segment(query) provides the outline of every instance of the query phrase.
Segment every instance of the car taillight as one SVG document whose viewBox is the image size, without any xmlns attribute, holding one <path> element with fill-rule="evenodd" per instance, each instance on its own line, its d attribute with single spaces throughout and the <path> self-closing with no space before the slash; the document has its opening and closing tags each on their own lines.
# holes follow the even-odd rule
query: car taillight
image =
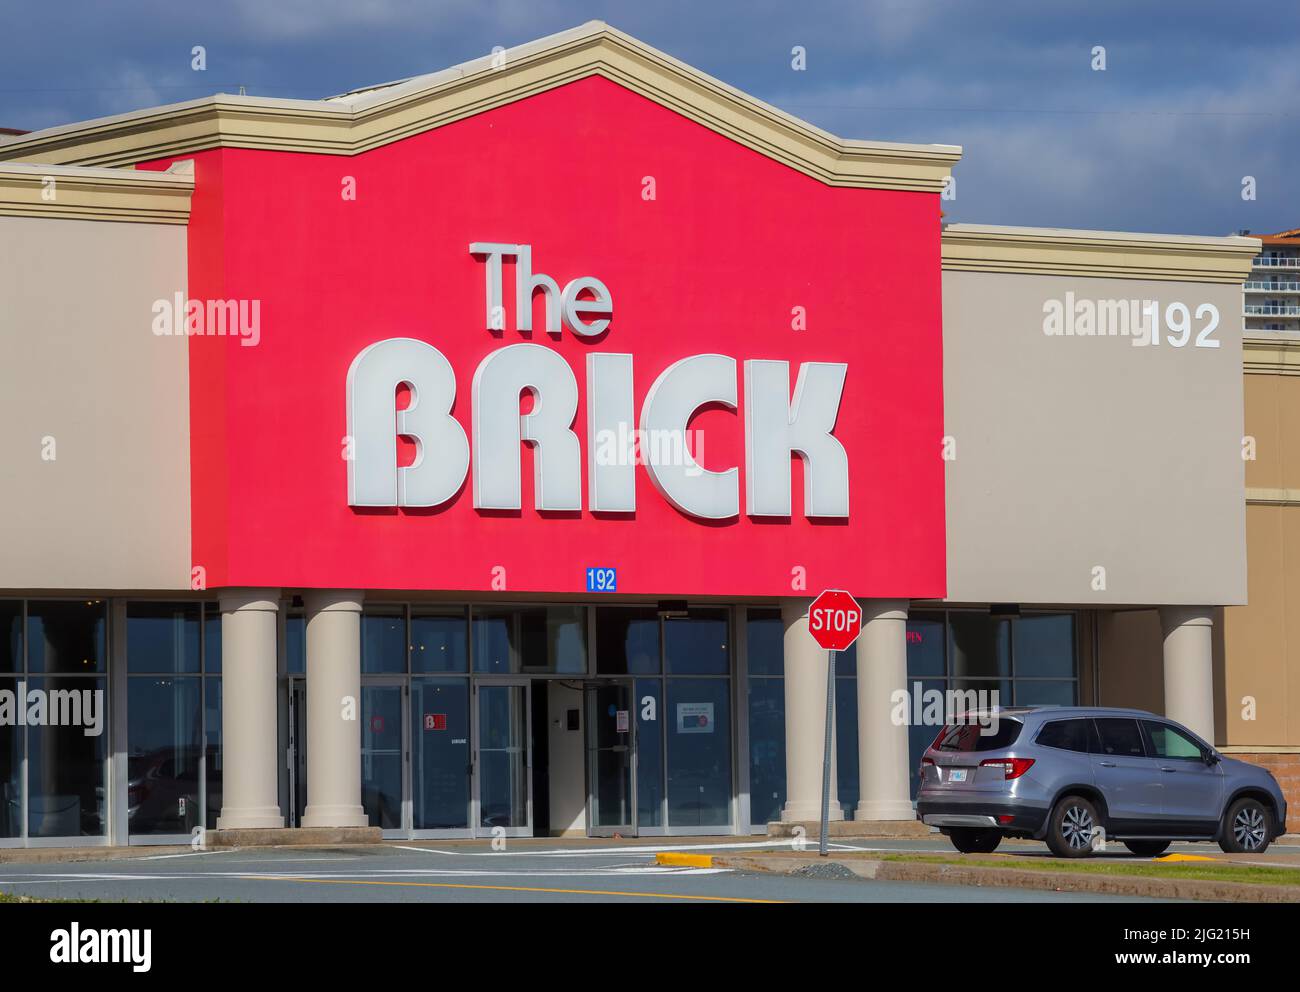
<svg viewBox="0 0 1300 992">
<path fill-rule="evenodd" d="M 1028 758 L 1011 758 L 1007 759 L 989 759 L 981 762 L 981 767 L 987 766 L 992 767 L 1002 767 L 1004 771 L 1004 780 L 1010 780 L 1020 777 L 1034 764 L 1034 759 Z"/>
</svg>

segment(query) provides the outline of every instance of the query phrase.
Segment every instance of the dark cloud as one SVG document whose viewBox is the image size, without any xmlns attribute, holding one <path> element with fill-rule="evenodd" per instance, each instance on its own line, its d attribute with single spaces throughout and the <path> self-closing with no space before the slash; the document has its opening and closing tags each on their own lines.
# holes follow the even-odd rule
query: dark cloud
<svg viewBox="0 0 1300 992">
<path fill-rule="evenodd" d="M 247 86 L 249 93 L 309 98 L 424 72 L 599 17 L 730 83 L 845 137 L 957 143 L 966 148 L 949 214 L 957 220 L 1221 234 L 1239 227 L 1268 231 L 1300 223 L 1300 201 L 1293 175 L 1300 148 L 1300 6 L 1284 4 L 1265 9 L 1217 2 L 1022 2 L 1018 0 L 812 0 L 808 2 L 669 0 L 660 3 L 562 0 L 234 0 L 198 5 L 129 0 L 115 3 L 53 4 L 2 13 L 7 35 L 0 70 L 0 126 L 38 128 Z M 791 49 L 798 44 L 807 50 L 807 71 L 791 70 Z M 1241 201 L 1241 180 L 1256 177 L 1258 201 Z M 190 70 L 193 46 L 207 49 L 207 71 Z M 1106 47 L 1106 72 L 1089 67 L 1094 45 Z"/>
</svg>

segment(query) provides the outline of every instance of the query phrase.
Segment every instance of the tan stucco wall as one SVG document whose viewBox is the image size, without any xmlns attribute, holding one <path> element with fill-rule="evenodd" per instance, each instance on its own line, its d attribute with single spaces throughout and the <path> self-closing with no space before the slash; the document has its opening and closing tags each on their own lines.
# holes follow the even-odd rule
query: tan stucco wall
<svg viewBox="0 0 1300 992">
<path fill-rule="evenodd" d="M 1248 605 L 1224 610 L 1226 743 L 1235 746 L 1300 747 L 1300 638 L 1300 512 L 1300 506 L 1278 490 L 1300 490 L 1300 376 L 1247 374 L 1245 380 L 1245 434 L 1255 438 L 1255 458 L 1246 462 L 1247 495 L 1252 499 L 1246 510 L 1249 556 Z M 1254 719 L 1246 719 L 1249 701 L 1254 700 Z"/>
<path fill-rule="evenodd" d="M 950 601 L 1097 604 L 1224 604 L 1245 602 L 1246 579 L 1243 500 L 1240 288 L 1232 285 L 1069 276 L 944 271 L 945 431 L 956 440 L 956 458 L 946 463 L 948 597 Z M 1045 300 L 1075 298 L 1159 300 L 1160 305 L 1213 303 L 1220 312 L 1219 347 L 1134 346 L 1128 337 L 1050 337 L 1042 332 Z M 1092 588 L 1094 565 L 1106 568 L 1106 589 Z"/>
<path fill-rule="evenodd" d="M 65 589 L 188 589 L 190 520 L 187 343 L 184 337 L 157 337 L 151 331 L 152 303 L 186 289 L 186 230 L 184 226 L 0 216 L 0 466 L 4 511 L 0 516 L 0 590 Z M 54 460 L 43 459 L 43 438 L 54 438 Z"/>
</svg>

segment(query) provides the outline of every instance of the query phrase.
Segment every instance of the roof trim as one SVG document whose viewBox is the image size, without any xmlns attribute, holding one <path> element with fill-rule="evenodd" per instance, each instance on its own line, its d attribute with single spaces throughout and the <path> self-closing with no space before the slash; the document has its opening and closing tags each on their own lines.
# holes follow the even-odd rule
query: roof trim
<svg viewBox="0 0 1300 992">
<path fill-rule="evenodd" d="M 1250 272 L 1252 259 L 1260 249 L 1259 238 L 1235 236 L 1213 237 L 963 224 L 946 225 L 942 235 L 942 262 L 944 271 L 963 271 L 1082 276 L 1237 284 L 1243 282 Z"/>
<path fill-rule="evenodd" d="M 1292 376 L 1300 375 L 1300 333 L 1283 331 L 1271 331 L 1252 334 L 1248 332 L 1243 336 L 1243 365 L 1245 374 L 1266 374 Z"/>
<path fill-rule="evenodd" d="M 82 220 L 172 224 L 187 224 L 190 213 L 191 195 L 194 187 L 193 162 L 177 163 L 166 172 L 69 166 L 27 165 L 0 162 L 0 216 L 16 216 Z"/>
<path fill-rule="evenodd" d="M 43 130 L 0 141 L 0 159 L 106 166 L 120 166 L 220 147 L 353 155 L 591 76 L 602 76 L 751 149 L 832 186 L 939 192 L 962 151 L 959 146 L 858 141 L 838 138 L 715 79 L 597 20 L 579 27 L 432 74 L 324 100 L 288 100 L 220 95 Z"/>
</svg>

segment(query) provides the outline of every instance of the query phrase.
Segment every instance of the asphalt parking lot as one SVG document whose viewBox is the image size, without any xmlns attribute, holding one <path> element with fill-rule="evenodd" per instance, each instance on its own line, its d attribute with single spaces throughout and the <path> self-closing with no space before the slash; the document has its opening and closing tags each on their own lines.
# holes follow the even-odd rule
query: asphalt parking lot
<svg viewBox="0 0 1300 992">
<path fill-rule="evenodd" d="M 832 877 L 800 877 L 712 868 L 657 865 L 655 855 L 663 850 L 720 854 L 789 847 L 788 842 L 677 838 L 618 842 L 514 841 L 504 850 L 493 850 L 489 842 L 402 842 L 362 848 L 271 849 L 160 853 L 143 848 L 116 859 L 0 863 L 0 891 L 39 898 L 135 901 L 481 903 L 504 902 L 862 902 L 1131 902 L 1136 900 L 1104 895 L 861 880 Z M 943 838 L 848 841 L 832 845 L 832 852 L 953 853 Z M 1261 860 L 1300 866 L 1300 847 L 1274 846 Z M 1050 857 L 1042 844 L 1004 844 L 998 854 Z M 1172 847 L 1171 852 L 1223 858 L 1216 846 L 1189 844 Z M 1140 861 L 1121 848 L 1104 857 Z"/>
</svg>

